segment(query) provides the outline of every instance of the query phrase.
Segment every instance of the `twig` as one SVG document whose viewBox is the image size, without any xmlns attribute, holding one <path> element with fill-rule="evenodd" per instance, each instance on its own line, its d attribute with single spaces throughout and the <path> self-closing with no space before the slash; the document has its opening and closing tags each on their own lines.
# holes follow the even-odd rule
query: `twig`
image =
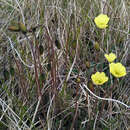
<svg viewBox="0 0 130 130">
<path fill-rule="evenodd" d="M 112 101 L 112 102 L 116 102 L 123 105 L 124 106 L 129 109 L 130 109 L 130 106 L 129 106 L 122 102 L 121 101 L 109 98 L 103 98 L 96 95 L 86 86 L 88 85 L 83 84 L 84 87 L 95 97 L 101 100 Z M 81 85 L 80 86 L 83 91 L 85 95 L 86 97 L 86 95 L 85 91 Z"/>
<path fill-rule="evenodd" d="M 38 102 L 34 113 L 31 125 L 29 129 L 31 130 L 33 126 L 33 124 L 35 120 L 36 115 L 38 110 L 39 104 L 40 106 L 41 97 L 41 95 L 38 100 Z"/>
<path fill-rule="evenodd" d="M 24 15 L 22 9 L 17 0 L 15 0 L 21 12 L 22 17 L 23 21 L 24 26 L 25 24 L 25 20 Z"/>
<path fill-rule="evenodd" d="M 18 11 L 20 10 L 18 8 L 14 6 L 10 3 L 8 1 L 2 0 L 0 0 L 9 6 L 13 8 Z"/>
<path fill-rule="evenodd" d="M 93 130 L 97 130 L 95 129 L 96 125 L 97 119 L 99 112 L 99 110 L 96 115 L 96 117 L 94 123 Z"/>
<path fill-rule="evenodd" d="M 73 63 L 67 76 L 66 82 L 67 81 L 68 81 L 70 77 L 70 75 L 74 66 L 74 65 L 76 61 L 76 54 L 73 62 Z"/>
<path fill-rule="evenodd" d="M 10 43 L 10 45 L 13 51 L 14 50 L 18 56 L 20 60 L 25 66 L 29 68 L 33 68 L 35 66 L 33 65 L 31 66 L 25 63 L 22 59 L 18 51 L 14 48 L 13 43 L 9 37 L 7 36 L 8 39 Z"/>
<path fill-rule="evenodd" d="M 76 94 L 76 99 L 75 110 L 75 114 L 73 118 L 72 124 L 70 130 L 74 130 L 73 129 L 77 116 L 79 103 L 78 104 L 78 100 L 77 96 L 78 98 L 79 87 L 79 83 L 77 83 Z"/>
<path fill-rule="evenodd" d="M 40 85 L 38 77 L 37 63 L 36 59 L 37 61 L 36 56 L 33 46 L 33 43 L 28 37 L 25 33 L 24 35 L 29 43 L 31 48 L 32 54 L 34 61 L 34 66 L 35 76 L 37 87 L 38 96 L 40 97 L 42 94 L 41 95 Z"/>
<path fill-rule="evenodd" d="M 3 111 L 3 113 L 0 118 L 0 123 L 5 114 L 8 109 L 8 108 L 7 106 L 6 110 Z"/>
<path fill-rule="evenodd" d="M 128 35 L 129 36 L 130 36 L 129 32 L 128 32 L 121 30 L 117 29 L 113 27 L 110 28 L 115 31 L 120 31 L 120 32 Z"/>
<path fill-rule="evenodd" d="M 3 101 L 0 97 L 0 105 L 6 105 L 4 106 L 8 108 L 8 111 L 9 109 L 12 113 L 12 114 L 20 120 L 21 120 L 24 125 L 25 126 L 28 128 L 29 128 L 24 121 L 22 121 L 19 116 L 15 113 L 9 105 L 7 105 L 5 101 Z"/>
<path fill-rule="evenodd" d="M 51 108 L 55 95 L 53 95 L 52 100 L 51 98 L 50 104 L 48 108 L 47 115 L 47 120 L 48 130 L 51 130 L 50 125 L 51 119 L 50 121 L 49 116 Z"/>
</svg>

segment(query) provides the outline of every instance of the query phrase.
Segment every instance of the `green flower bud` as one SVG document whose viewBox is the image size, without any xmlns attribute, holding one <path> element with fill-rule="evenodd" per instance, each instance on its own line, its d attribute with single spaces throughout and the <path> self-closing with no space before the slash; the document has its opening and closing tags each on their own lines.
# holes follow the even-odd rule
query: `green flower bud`
<svg viewBox="0 0 130 130">
<path fill-rule="evenodd" d="M 80 83 L 81 81 L 82 80 L 78 77 L 76 80 L 77 83 Z"/>
<path fill-rule="evenodd" d="M 21 32 L 25 34 L 26 32 L 27 34 L 27 29 L 25 25 L 24 24 L 19 22 L 19 27 Z"/>
<path fill-rule="evenodd" d="M 43 45 L 39 45 L 39 49 L 38 47 L 40 55 L 42 55 L 44 51 Z"/>
<path fill-rule="evenodd" d="M 74 49 L 76 49 L 77 43 L 76 39 L 75 41 L 74 39 L 71 44 L 71 47 Z"/>
<path fill-rule="evenodd" d="M 6 68 L 3 72 L 4 78 L 6 80 L 8 80 L 10 76 L 10 75 L 7 69 Z"/>
<path fill-rule="evenodd" d="M 90 68 L 90 62 L 88 61 L 86 61 L 86 67 L 89 68 Z"/>
<path fill-rule="evenodd" d="M 10 67 L 10 72 L 11 76 L 14 76 L 15 72 L 14 68 L 12 67 Z"/>
<path fill-rule="evenodd" d="M 61 44 L 60 43 L 56 38 L 55 43 L 56 47 L 59 49 L 61 49 Z"/>
<path fill-rule="evenodd" d="M 94 92 L 94 86 L 91 80 L 89 80 L 87 84 L 89 89 L 93 92 Z"/>
<path fill-rule="evenodd" d="M 51 63 L 48 63 L 47 66 L 47 70 L 50 71 L 51 69 Z"/>
<path fill-rule="evenodd" d="M 9 26 L 8 29 L 9 30 L 15 32 L 19 32 L 20 30 L 19 26 L 17 25 L 11 25 L 13 26 Z"/>
<path fill-rule="evenodd" d="M 45 81 L 46 79 L 45 73 L 41 73 L 39 78 L 41 82 Z"/>
<path fill-rule="evenodd" d="M 94 45 L 95 50 L 100 51 L 100 46 L 98 42 L 95 42 Z"/>
</svg>

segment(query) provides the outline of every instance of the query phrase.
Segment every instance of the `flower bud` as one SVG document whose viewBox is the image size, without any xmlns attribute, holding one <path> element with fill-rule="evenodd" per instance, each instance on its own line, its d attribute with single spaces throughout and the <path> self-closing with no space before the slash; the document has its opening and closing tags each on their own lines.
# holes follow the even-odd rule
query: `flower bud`
<svg viewBox="0 0 130 130">
<path fill-rule="evenodd" d="M 44 51 L 43 45 L 39 45 L 39 49 L 38 47 L 40 55 L 42 55 Z"/>
<path fill-rule="evenodd" d="M 86 67 L 89 68 L 90 68 L 90 62 L 88 61 L 86 61 Z"/>
<path fill-rule="evenodd" d="M 98 42 L 95 42 L 94 45 L 94 47 L 96 51 L 100 51 L 100 46 Z"/>
<path fill-rule="evenodd" d="M 51 63 L 48 63 L 47 66 L 47 70 L 50 71 L 51 69 Z"/>
<path fill-rule="evenodd" d="M 74 49 L 76 49 L 77 41 L 75 40 L 73 40 L 71 44 L 71 47 Z"/>
<path fill-rule="evenodd" d="M 43 73 L 45 72 L 41 73 L 39 78 L 41 82 L 45 81 L 46 79 L 45 73 Z"/>
<path fill-rule="evenodd" d="M 81 82 L 80 78 L 78 77 L 77 76 L 76 82 L 79 83 Z"/>
<path fill-rule="evenodd" d="M 14 76 L 15 72 L 14 68 L 12 67 L 10 67 L 10 75 L 13 76 Z"/>
<path fill-rule="evenodd" d="M 25 34 L 26 32 L 27 34 L 27 29 L 25 25 L 24 24 L 19 22 L 19 27 L 21 32 Z"/>
<path fill-rule="evenodd" d="M 13 26 L 9 26 L 8 29 L 9 30 L 15 32 L 19 32 L 20 30 L 19 26 L 15 25 L 11 25 Z"/>
<path fill-rule="evenodd" d="M 55 43 L 56 47 L 59 49 L 61 49 L 61 47 L 60 43 L 56 38 Z"/>
<path fill-rule="evenodd" d="M 5 81 L 9 79 L 10 75 L 7 69 L 6 68 L 3 72 L 4 77 Z"/>
<path fill-rule="evenodd" d="M 94 88 L 93 84 L 91 80 L 89 80 L 87 86 L 88 84 L 88 88 L 93 92 L 94 92 Z"/>
</svg>

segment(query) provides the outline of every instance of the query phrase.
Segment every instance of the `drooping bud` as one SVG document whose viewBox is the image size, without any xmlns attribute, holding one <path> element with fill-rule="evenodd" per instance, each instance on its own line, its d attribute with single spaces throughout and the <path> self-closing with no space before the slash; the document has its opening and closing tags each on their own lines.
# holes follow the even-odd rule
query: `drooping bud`
<svg viewBox="0 0 130 130">
<path fill-rule="evenodd" d="M 59 49 L 61 49 L 61 47 L 60 43 L 56 38 L 55 43 L 56 47 Z"/>
<path fill-rule="evenodd" d="M 94 45 L 94 47 L 96 51 L 100 51 L 100 46 L 98 42 L 95 42 Z"/>
<path fill-rule="evenodd" d="M 10 75 L 13 76 L 14 76 L 15 72 L 14 68 L 12 67 L 10 67 Z"/>
<path fill-rule="evenodd" d="M 7 69 L 6 68 L 3 72 L 4 77 L 5 81 L 8 80 L 10 75 Z"/>
<path fill-rule="evenodd" d="M 90 62 L 88 61 L 86 61 L 86 67 L 89 68 L 90 68 Z"/>
<path fill-rule="evenodd" d="M 18 24 L 19 24 L 20 31 L 25 34 L 26 32 L 27 34 L 27 29 L 25 25 L 23 23 L 19 22 Z"/>
<path fill-rule="evenodd" d="M 40 55 L 42 55 L 44 51 L 43 45 L 39 45 L 39 49 L 38 47 Z"/>
<path fill-rule="evenodd" d="M 9 30 L 15 32 L 19 32 L 20 30 L 19 26 L 17 25 L 11 25 L 13 26 L 9 26 L 8 29 Z"/>
<path fill-rule="evenodd" d="M 78 83 L 82 82 L 81 81 L 81 80 L 78 76 L 76 79 L 77 84 Z"/>
<path fill-rule="evenodd" d="M 48 63 L 47 66 L 47 70 L 50 71 L 51 69 L 51 63 Z"/>
<path fill-rule="evenodd" d="M 87 84 L 89 89 L 93 92 L 94 92 L 94 86 L 91 80 L 90 81 L 89 80 Z"/>
<path fill-rule="evenodd" d="M 73 40 L 71 44 L 71 47 L 74 49 L 76 49 L 77 41 L 75 40 Z"/>
<path fill-rule="evenodd" d="M 46 77 L 44 72 L 42 73 L 41 73 L 39 78 L 41 82 L 45 81 Z"/>
</svg>

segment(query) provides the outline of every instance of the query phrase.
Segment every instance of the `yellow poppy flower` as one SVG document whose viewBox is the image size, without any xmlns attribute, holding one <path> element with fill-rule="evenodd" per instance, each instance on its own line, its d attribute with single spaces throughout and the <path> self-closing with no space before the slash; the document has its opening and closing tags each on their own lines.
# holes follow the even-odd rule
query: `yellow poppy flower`
<svg viewBox="0 0 130 130">
<path fill-rule="evenodd" d="M 103 29 L 107 27 L 109 25 L 107 25 L 109 21 L 110 18 L 106 15 L 105 14 L 101 14 L 99 15 L 96 17 L 95 17 L 94 21 L 97 27 L 101 29 Z"/>
<path fill-rule="evenodd" d="M 113 53 L 109 53 L 111 54 L 106 54 L 104 55 L 105 57 L 108 61 L 108 62 L 112 62 L 117 58 L 115 54 Z"/>
<path fill-rule="evenodd" d="M 106 76 L 104 72 L 97 72 L 94 74 L 92 74 L 91 78 L 94 84 L 97 85 L 101 85 L 108 81 L 108 77 Z"/>
<path fill-rule="evenodd" d="M 126 68 L 120 63 L 112 63 L 110 64 L 109 65 L 110 73 L 114 76 L 118 78 L 122 77 L 126 75 Z"/>
</svg>

